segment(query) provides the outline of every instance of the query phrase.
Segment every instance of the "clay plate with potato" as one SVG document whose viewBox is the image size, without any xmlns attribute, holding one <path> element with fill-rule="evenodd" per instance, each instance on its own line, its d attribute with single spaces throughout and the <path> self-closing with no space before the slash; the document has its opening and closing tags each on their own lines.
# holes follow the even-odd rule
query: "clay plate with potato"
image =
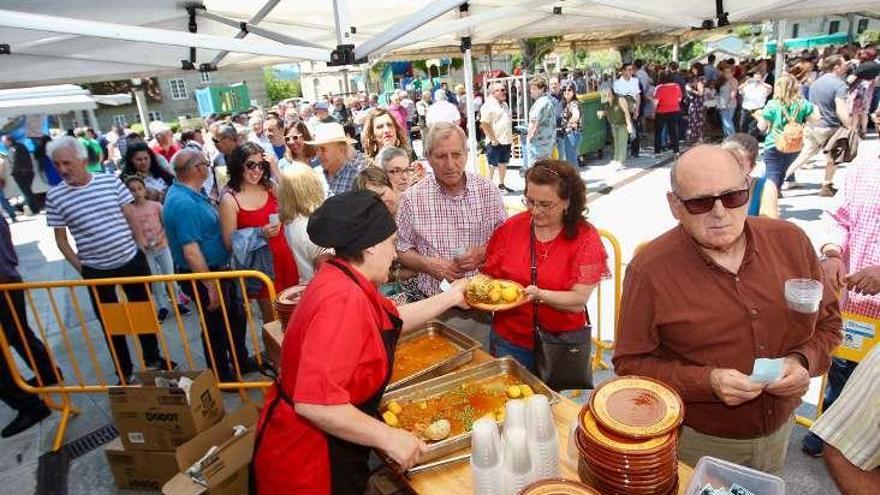
<svg viewBox="0 0 880 495">
<path fill-rule="evenodd" d="M 469 280 L 466 292 L 467 303 L 473 308 L 486 311 L 505 311 L 519 306 L 527 302 L 527 297 L 522 286 L 516 282 L 500 279 L 493 279 L 485 275 L 477 274 Z"/>
</svg>

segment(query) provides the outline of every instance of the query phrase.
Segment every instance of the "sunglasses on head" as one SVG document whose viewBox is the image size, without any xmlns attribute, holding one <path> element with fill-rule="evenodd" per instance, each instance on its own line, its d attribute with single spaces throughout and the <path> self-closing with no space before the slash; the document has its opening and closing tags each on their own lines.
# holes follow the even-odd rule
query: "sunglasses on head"
<svg viewBox="0 0 880 495">
<path fill-rule="evenodd" d="M 720 200 L 726 209 L 733 209 L 738 208 L 746 204 L 749 200 L 749 188 L 727 192 L 720 195 L 699 197 L 688 199 L 684 199 L 674 193 L 676 197 L 685 207 L 688 212 L 693 215 L 705 214 L 714 208 L 716 201 Z"/>
<path fill-rule="evenodd" d="M 268 162 L 264 160 L 259 162 L 249 161 L 245 162 L 244 166 L 249 170 L 254 170 L 258 168 L 262 168 L 263 169 L 267 168 L 268 164 Z"/>
</svg>

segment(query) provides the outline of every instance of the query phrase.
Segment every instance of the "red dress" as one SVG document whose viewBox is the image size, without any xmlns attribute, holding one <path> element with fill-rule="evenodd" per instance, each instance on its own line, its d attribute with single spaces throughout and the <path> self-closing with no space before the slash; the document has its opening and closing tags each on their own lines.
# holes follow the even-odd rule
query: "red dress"
<svg viewBox="0 0 880 495">
<path fill-rule="evenodd" d="M 607 255 L 598 232 L 592 225 L 585 223 L 579 226 L 575 238 L 567 239 L 563 228 L 555 239 L 545 242 L 538 241 L 536 247 L 538 276 L 536 285 L 543 290 L 568 291 L 576 284 L 593 285 L 610 276 L 607 266 Z M 523 212 L 510 218 L 495 231 L 487 246 L 487 254 L 483 272 L 490 276 L 514 281 L 524 286 L 531 285 L 530 256 L 530 234 L 531 216 L 529 212 Z M 516 308 L 494 314 L 492 324 L 493 330 L 506 340 L 520 347 L 533 349 L 533 304 L 526 304 Z M 538 318 L 543 328 L 554 331 L 568 331 L 582 329 L 586 323 L 586 312 L 577 313 L 560 311 L 546 305 L 539 305 Z"/>
<path fill-rule="evenodd" d="M 280 379 L 268 392 L 259 423 L 253 466 L 258 495 L 363 493 L 368 476 L 367 459 L 369 448 L 355 445 L 339 446 L 343 441 L 329 435 L 296 413 L 293 403 L 329 405 L 351 404 L 368 414 L 378 416 L 378 401 L 390 376 L 391 361 L 400 326 L 397 310 L 369 281 L 343 261 L 335 258 L 322 265 L 306 289 L 289 323 L 282 346 Z M 351 448 L 359 451 L 352 457 Z"/>
<path fill-rule="evenodd" d="M 277 293 L 284 289 L 299 284 L 299 277 L 298 270 L 291 250 L 288 245 L 282 229 L 279 234 L 267 240 L 273 258 L 274 278 L 274 286 Z M 269 214 L 278 213 L 278 200 L 272 192 L 267 193 L 267 200 L 262 207 L 255 210 L 246 210 L 240 204 L 235 193 L 230 190 L 229 192 L 235 201 L 238 208 L 236 220 L 238 229 L 255 227 L 260 229 L 269 223 Z M 268 297 L 268 291 L 265 287 L 257 294 L 248 294 L 249 297 L 260 299 Z"/>
</svg>

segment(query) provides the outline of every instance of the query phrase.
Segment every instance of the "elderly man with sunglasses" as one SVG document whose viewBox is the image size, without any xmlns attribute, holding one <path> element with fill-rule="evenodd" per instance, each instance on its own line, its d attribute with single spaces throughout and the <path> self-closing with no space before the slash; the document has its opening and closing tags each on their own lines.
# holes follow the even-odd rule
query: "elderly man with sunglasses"
<svg viewBox="0 0 880 495">
<path fill-rule="evenodd" d="M 651 242 L 637 254 L 627 269 L 613 363 L 617 374 L 649 376 L 675 387 L 685 402 L 685 419 L 680 441 L 679 458 L 692 466 L 701 456 L 710 455 L 772 473 L 781 472 L 796 410 L 812 378 L 828 370 L 832 351 L 841 341 L 841 319 L 835 292 L 824 276 L 808 237 L 795 225 L 785 221 L 747 216 L 749 193 L 747 179 L 733 154 L 717 146 L 700 145 L 685 153 L 672 168 L 672 191 L 667 194 L 670 209 L 680 224 Z M 784 293 L 785 281 L 797 278 L 820 280 L 824 286 L 817 310 L 809 314 L 788 307 Z M 751 376 L 756 358 L 781 359 L 780 377 L 765 384 Z"/>
</svg>

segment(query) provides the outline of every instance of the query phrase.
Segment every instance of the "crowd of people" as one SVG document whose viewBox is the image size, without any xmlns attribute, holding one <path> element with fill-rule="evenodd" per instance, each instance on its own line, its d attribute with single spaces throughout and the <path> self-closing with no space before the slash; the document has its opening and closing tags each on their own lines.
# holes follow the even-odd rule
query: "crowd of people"
<svg viewBox="0 0 880 495">
<path fill-rule="evenodd" d="M 558 334 L 591 336 L 585 305 L 596 286 L 609 276 L 607 255 L 596 228 L 586 220 L 586 186 L 580 175 L 583 113 L 576 96 L 585 90 L 575 74 L 530 78 L 523 174 L 523 211 L 509 217 L 503 200 L 515 133 L 508 85 L 490 83 L 471 117 L 462 110 L 463 88 L 424 91 L 416 103 L 404 89 L 394 92 L 382 106 L 375 95 L 334 96 L 312 104 L 282 104 L 241 115 L 206 119 L 203 127 L 176 133 L 162 121 L 149 124 L 149 138 L 129 129 L 114 128 L 103 137 L 86 128 L 41 141 L 34 156 L 54 182 L 41 199 L 27 187 L 29 150 L 6 136 L 14 177 L 31 212 L 46 209 L 46 220 L 66 261 L 85 279 L 252 269 L 268 274 L 276 292 L 297 285 L 309 285 L 287 329 L 279 379 L 266 399 L 255 454 L 255 481 L 260 493 L 329 491 L 329 485 L 361 490 L 366 482 L 366 447 L 380 447 L 404 468 L 413 465 L 426 447 L 417 437 L 376 420 L 378 400 L 388 380 L 387 367 L 400 331 L 440 317 L 460 328 L 489 327 L 489 352 L 513 357 L 534 371 L 535 328 Z M 831 352 L 840 343 L 841 309 L 880 318 L 880 255 L 877 251 L 880 175 L 876 161 L 849 172 L 841 206 L 828 213 L 830 238 L 815 248 L 798 227 L 773 217 L 786 176 L 820 150 L 827 151 L 829 171 L 820 194 L 833 194 L 834 164 L 856 153 L 873 86 L 866 73 L 877 54 L 871 46 L 850 53 L 848 46 L 814 61 L 822 76 L 811 75 L 808 53 L 783 74 L 774 75 L 765 61 L 695 65 L 685 72 L 676 65 L 623 64 L 619 76 L 600 88 L 602 107 L 597 115 L 609 124 L 615 168 L 641 152 L 640 136 L 653 127 L 655 154 L 667 147 L 676 156 L 667 200 L 679 225 L 648 244 L 628 265 L 614 357 L 616 372 L 660 378 L 681 393 L 688 411 L 679 447 L 682 459 L 691 462 L 708 453 L 771 472 L 780 471 L 792 429 L 794 412 L 811 379 L 831 367 Z M 185 317 L 195 300 L 204 311 L 204 357 L 221 381 L 234 382 L 258 366 L 247 350 L 244 306 L 229 301 L 254 301 L 264 322 L 274 317 L 266 286 L 255 279 L 240 292 L 234 280 L 154 287 L 160 323 L 174 311 Z M 520 283 L 531 303 L 492 316 L 467 309 L 465 279 L 479 272 Z M 807 316 L 787 312 L 781 285 L 794 275 L 824 281 L 820 310 Z M 16 395 L 4 366 L 3 398 L 20 414 L 1 434 L 12 436 L 48 416 L 48 408 L 38 397 Z M 465 169 L 469 153 L 464 123 L 476 118 L 493 173 L 488 179 Z M 783 377 L 772 385 L 756 384 L 745 374 L 756 357 L 784 357 Z M 118 383 L 132 383 L 133 365 L 125 336 L 115 335 L 107 342 L 118 360 Z M 875 469 L 878 460 L 852 461 L 856 438 L 834 439 L 821 428 L 816 433 L 833 444 L 832 458 Z M 8 226 L 3 222 L 0 282 L 20 281 Z M 146 365 L 156 368 L 176 367 L 160 350 L 154 333 L 137 336 Z M 60 379 L 30 329 L 23 332 L 36 356 L 35 374 L 44 384 Z M 109 285 L 89 294 L 97 315 L 99 302 L 116 301 L 117 293 Z M 149 295 L 143 286 L 123 285 L 129 301 L 146 301 Z M 706 145 L 715 118 L 725 141 Z M 13 300 L 18 321 L 28 326 L 23 299 Z M 411 146 L 416 136 L 422 143 L 421 160 Z M 18 327 L 4 311 L 3 329 Z M 17 336 L 8 339 L 20 354 L 23 345 Z M 682 139 L 695 145 L 680 156 Z M 843 482 L 860 480 L 851 471 Z"/>
</svg>

